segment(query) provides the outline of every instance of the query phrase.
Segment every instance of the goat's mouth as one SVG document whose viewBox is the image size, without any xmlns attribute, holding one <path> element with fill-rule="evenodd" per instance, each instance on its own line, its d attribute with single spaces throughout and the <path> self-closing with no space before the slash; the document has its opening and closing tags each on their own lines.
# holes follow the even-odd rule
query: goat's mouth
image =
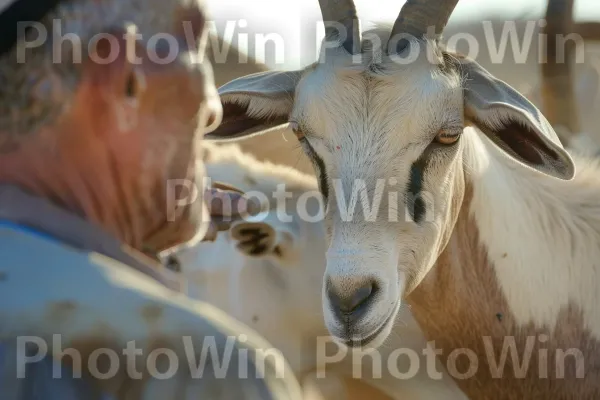
<svg viewBox="0 0 600 400">
<path fill-rule="evenodd" d="M 376 348 L 380 346 L 390 333 L 385 330 L 390 329 L 399 309 L 400 303 L 399 301 L 379 327 L 365 337 L 360 339 L 354 338 L 343 340 L 343 342 L 348 348 L 357 349 Z"/>
</svg>

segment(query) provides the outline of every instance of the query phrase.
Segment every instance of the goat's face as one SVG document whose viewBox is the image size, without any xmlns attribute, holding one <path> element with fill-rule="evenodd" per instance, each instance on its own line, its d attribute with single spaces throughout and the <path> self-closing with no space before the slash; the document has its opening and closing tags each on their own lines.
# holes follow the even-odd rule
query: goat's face
<svg viewBox="0 0 600 400">
<path fill-rule="evenodd" d="M 327 325 L 332 334 L 349 345 L 378 346 L 389 334 L 403 295 L 417 286 L 435 262 L 450 236 L 464 196 L 466 171 L 475 154 L 471 141 L 484 140 L 494 144 L 515 162 L 515 167 L 563 179 L 571 179 L 574 174 L 574 163 L 561 146 L 553 129 L 533 104 L 505 83 L 492 76 L 474 61 L 443 51 L 436 41 L 411 39 L 404 46 L 388 46 L 385 52 L 360 46 L 363 52 L 357 55 L 356 41 L 331 46 L 326 37 L 319 62 L 302 71 L 261 73 L 236 80 L 220 88 L 224 112 L 223 124 L 209 137 L 230 139 L 267 131 L 287 123 L 294 129 L 307 155 L 313 160 L 327 207 L 325 216 L 328 236 L 327 266 L 323 286 L 324 313 Z M 407 1 L 408 7 L 421 6 L 426 0 Z M 468 124 L 480 129 L 463 131 Z"/>
<path fill-rule="evenodd" d="M 367 58 L 363 64 L 352 64 L 351 56 L 341 52 L 329 55 L 306 72 L 296 86 L 295 102 L 289 118 L 305 152 L 313 162 L 327 206 L 326 221 L 329 245 L 323 295 L 325 318 L 331 333 L 345 341 L 355 339 L 370 342 L 391 328 L 404 289 L 416 286 L 434 262 L 447 237 L 462 197 L 463 185 L 460 136 L 463 130 L 463 93 L 459 74 L 440 60 L 440 64 L 429 62 L 423 52 L 417 61 L 404 65 L 388 60 L 376 64 Z"/>
<path fill-rule="evenodd" d="M 555 133 L 538 110 L 514 89 L 490 75 L 476 63 L 447 54 L 426 41 L 415 41 L 410 45 L 421 49 L 419 58 L 404 65 L 384 56 L 380 62 L 363 57 L 364 63 L 352 63 L 352 56 L 340 48 L 330 52 L 317 63 L 303 71 L 257 74 L 231 82 L 220 89 L 224 110 L 224 122 L 210 137 L 222 139 L 247 135 L 289 123 L 295 131 L 302 146 L 313 162 L 327 206 L 325 216 L 328 241 L 327 264 L 323 287 L 324 312 L 327 325 L 332 334 L 348 344 L 377 347 L 388 335 L 404 294 L 416 287 L 433 265 L 448 240 L 460 208 L 464 192 L 466 152 L 472 131 L 462 132 L 466 124 L 474 125 L 521 167 L 568 180 L 574 175 L 574 164 L 559 144 Z"/>
</svg>

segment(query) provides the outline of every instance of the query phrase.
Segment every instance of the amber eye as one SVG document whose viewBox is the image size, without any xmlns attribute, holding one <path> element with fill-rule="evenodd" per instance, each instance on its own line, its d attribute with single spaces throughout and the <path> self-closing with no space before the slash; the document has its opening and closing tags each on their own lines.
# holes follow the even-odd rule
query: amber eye
<svg viewBox="0 0 600 400">
<path fill-rule="evenodd" d="M 298 123 L 294 121 L 290 121 L 289 123 L 291 128 L 293 132 L 296 136 L 298 140 L 300 140 L 304 139 L 304 134 L 300 128 Z"/>
<path fill-rule="evenodd" d="M 450 130 L 442 129 L 437 135 L 435 138 L 435 142 L 445 145 L 451 145 L 457 142 L 460 137 L 462 130 L 455 130 L 457 129 Z"/>
</svg>

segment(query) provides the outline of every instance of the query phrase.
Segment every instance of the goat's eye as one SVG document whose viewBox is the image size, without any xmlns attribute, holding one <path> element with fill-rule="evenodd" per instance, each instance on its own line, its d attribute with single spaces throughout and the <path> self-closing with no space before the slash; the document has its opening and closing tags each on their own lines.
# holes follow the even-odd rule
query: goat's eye
<svg viewBox="0 0 600 400">
<path fill-rule="evenodd" d="M 294 121 L 290 121 L 289 123 L 291 128 L 293 132 L 296 136 L 298 140 L 300 140 L 304 139 L 304 134 L 300 128 L 298 123 Z"/>
<path fill-rule="evenodd" d="M 443 130 L 439 131 L 435 138 L 435 142 L 445 145 L 451 145 L 457 142 L 461 135 L 462 131 L 463 130 L 457 130 L 451 129 L 453 130 L 441 129 Z"/>
</svg>

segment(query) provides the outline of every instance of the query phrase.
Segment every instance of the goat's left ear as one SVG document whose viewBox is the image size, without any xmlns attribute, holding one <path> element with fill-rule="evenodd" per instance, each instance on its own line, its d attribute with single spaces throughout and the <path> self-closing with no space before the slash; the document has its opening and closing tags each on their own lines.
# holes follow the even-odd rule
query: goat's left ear
<svg viewBox="0 0 600 400">
<path fill-rule="evenodd" d="M 250 75 L 236 79 L 219 88 L 219 93 L 223 109 L 223 116 L 221 124 L 213 131 L 205 135 L 204 139 L 219 141 L 227 141 L 262 134 L 282 127 L 287 124 L 289 115 L 292 111 L 296 86 L 302 75 L 301 71 L 269 71 Z"/>
<path fill-rule="evenodd" d="M 545 174 L 564 180 L 571 180 L 575 173 L 575 166 L 570 156 L 562 146 L 556 134 L 551 125 L 537 108 L 521 94 L 504 82 L 496 78 L 473 60 L 462 58 L 459 67 L 463 75 L 464 83 L 465 118 L 484 133 L 507 154 L 521 163 Z"/>
</svg>

